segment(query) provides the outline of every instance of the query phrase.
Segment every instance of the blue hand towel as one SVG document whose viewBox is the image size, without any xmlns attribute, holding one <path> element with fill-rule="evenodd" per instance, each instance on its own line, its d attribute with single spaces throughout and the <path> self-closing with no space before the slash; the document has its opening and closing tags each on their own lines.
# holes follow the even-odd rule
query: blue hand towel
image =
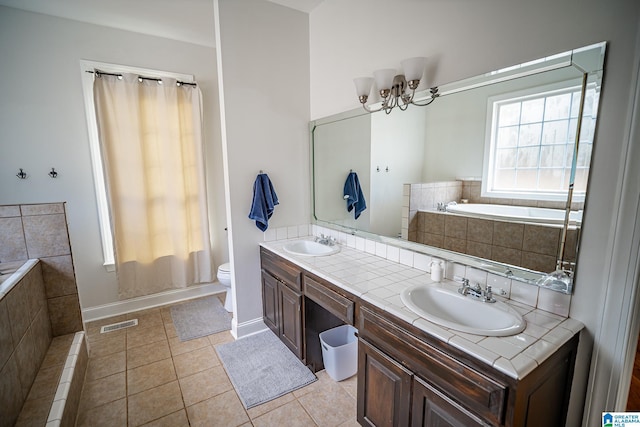
<svg viewBox="0 0 640 427">
<path fill-rule="evenodd" d="M 366 202 L 363 194 L 361 188 L 357 174 L 354 172 L 350 172 L 344 184 L 344 198 L 347 204 L 347 211 L 350 212 L 355 208 L 355 219 L 358 219 L 360 215 L 366 208 Z"/>
<path fill-rule="evenodd" d="M 272 184 L 267 174 L 261 173 L 256 178 L 253 189 L 253 199 L 249 218 L 255 221 L 256 225 L 261 231 L 265 231 L 268 227 L 268 221 L 274 211 L 275 205 L 280 204 Z"/>
</svg>

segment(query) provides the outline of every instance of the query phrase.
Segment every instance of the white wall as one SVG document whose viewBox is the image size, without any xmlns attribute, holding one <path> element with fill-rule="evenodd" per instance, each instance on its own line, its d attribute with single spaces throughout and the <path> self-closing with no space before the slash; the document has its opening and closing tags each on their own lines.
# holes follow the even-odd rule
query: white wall
<svg viewBox="0 0 640 427">
<path fill-rule="evenodd" d="M 239 336 L 253 332 L 262 325 L 261 285 L 258 243 L 263 240 L 263 234 L 248 217 L 251 206 L 253 181 L 261 169 L 269 175 L 280 201 L 269 223 L 270 228 L 308 224 L 310 219 L 309 142 L 309 42 L 308 15 L 261 0 L 220 0 L 215 2 L 219 23 L 216 45 L 222 57 L 222 89 L 224 110 L 223 129 L 223 142 L 226 152 L 227 192 L 227 206 L 230 241 L 230 256 L 233 270 L 232 283 L 236 297 L 236 307 L 232 332 Z"/>
<path fill-rule="evenodd" d="M 215 50 L 210 48 L 8 8 L 0 7 L 0 173 L 0 204 L 37 203 L 66 201 L 70 236 L 81 304 L 83 309 L 118 301 L 116 275 L 104 269 L 85 116 L 79 60 L 83 59 L 185 73 L 194 74 L 203 92 L 205 123 L 206 163 L 208 174 L 208 187 L 213 207 L 211 217 L 214 258 L 219 264 L 227 258 L 224 218 L 223 182 L 216 85 Z M 31 175 L 24 181 L 15 177 L 19 167 Z M 46 175 L 52 166 L 60 173 L 55 181 Z"/>
<path fill-rule="evenodd" d="M 310 15 L 311 75 L 311 117 L 315 119 L 358 107 L 351 78 L 371 74 L 377 68 L 398 67 L 401 59 L 418 55 L 430 56 L 428 86 L 443 84 L 514 64 L 602 41 L 608 42 L 606 67 L 594 153 L 575 290 L 570 315 L 585 323 L 587 331 L 580 357 L 569 425 L 578 425 L 582 406 L 580 395 L 588 388 L 584 425 L 599 425 L 600 412 L 612 409 L 616 395 L 603 381 L 612 375 L 615 382 L 621 364 L 616 359 L 618 349 L 596 358 L 589 383 L 584 375 L 590 364 L 589 342 L 594 339 L 596 351 L 620 344 L 607 336 L 628 327 L 629 321 L 622 316 L 617 324 L 604 323 L 607 329 L 601 330 L 601 321 L 609 312 L 602 307 L 623 306 L 628 296 L 617 290 L 627 288 L 636 277 L 612 274 L 616 267 L 631 266 L 635 262 L 630 251 L 625 250 L 630 240 L 623 237 L 625 232 L 631 237 L 634 210 L 629 213 L 630 218 L 617 218 L 614 213 L 627 201 L 637 213 L 637 183 L 624 182 L 625 160 L 630 141 L 631 97 L 635 91 L 633 84 L 639 48 L 636 43 L 640 3 L 635 0 L 619 0 L 604 2 L 598 0 L 534 1 L 491 0 L 480 2 L 472 0 L 446 1 L 325 0 Z M 400 30 L 390 27 L 386 23 L 396 23 Z M 620 198 L 624 190 L 631 200 Z"/>
<path fill-rule="evenodd" d="M 372 115 L 371 126 L 371 188 L 376 190 L 371 192 L 370 203 L 371 231 L 377 234 L 394 237 L 400 237 L 402 225 L 403 184 L 419 182 L 423 166 L 425 133 L 424 120 L 424 110 L 418 107 L 410 107 L 401 114 L 397 111 L 388 116 L 382 112 Z M 414 126 L 417 122 L 423 125 Z"/>
</svg>

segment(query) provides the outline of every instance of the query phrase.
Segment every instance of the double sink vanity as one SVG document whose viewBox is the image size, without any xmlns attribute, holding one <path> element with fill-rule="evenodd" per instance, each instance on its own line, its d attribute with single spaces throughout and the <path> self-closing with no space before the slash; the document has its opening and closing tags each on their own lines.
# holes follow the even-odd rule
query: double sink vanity
<svg viewBox="0 0 640 427">
<path fill-rule="evenodd" d="M 332 245 L 322 248 L 310 239 L 261 243 L 260 247 L 262 275 L 263 311 L 265 324 L 314 372 L 323 369 L 319 332 L 344 324 L 354 325 L 358 329 L 357 420 L 363 426 L 558 426 L 565 424 L 581 323 L 577 321 L 499 297 L 495 303 L 484 302 L 457 292 L 461 285 L 446 279 L 441 283 L 433 283 L 425 271 L 346 245 Z"/>
</svg>

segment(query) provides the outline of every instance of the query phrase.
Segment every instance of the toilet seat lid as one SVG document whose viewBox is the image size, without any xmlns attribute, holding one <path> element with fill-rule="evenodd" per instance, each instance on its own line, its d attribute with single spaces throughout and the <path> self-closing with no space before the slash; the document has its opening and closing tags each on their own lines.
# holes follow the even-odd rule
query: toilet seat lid
<svg viewBox="0 0 640 427">
<path fill-rule="evenodd" d="M 230 271 L 230 263 L 224 263 L 218 267 L 218 271 L 223 272 L 229 273 Z"/>
</svg>

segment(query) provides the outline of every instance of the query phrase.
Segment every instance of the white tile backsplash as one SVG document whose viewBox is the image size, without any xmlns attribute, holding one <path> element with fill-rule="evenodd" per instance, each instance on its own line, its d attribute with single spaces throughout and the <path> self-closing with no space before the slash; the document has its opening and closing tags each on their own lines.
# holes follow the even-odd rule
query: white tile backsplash
<svg viewBox="0 0 640 427">
<path fill-rule="evenodd" d="M 387 249 L 386 258 L 390 261 L 397 263 L 399 263 L 400 259 L 400 248 L 392 246 L 387 246 Z"/>
<path fill-rule="evenodd" d="M 511 286 L 511 280 L 507 278 L 490 273 L 487 276 L 487 285 L 491 285 L 494 295 L 502 296 L 506 298 L 510 298 Z M 504 294 L 501 292 L 504 291 Z"/>
<path fill-rule="evenodd" d="M 427 255 L 418 253 L 414 253 L 414 268 L 427 272 L 430 271 L 430 267 L 431 259 L 432 258 Z"/>
<path fill-rule="evenodd" d="M 540 287 L 538 297 L 538 308 L 564 317 L 568 317 L 570 305 L 571 296 L 569 295 L 557 292 Z"/>
<path fill-rule="evenodd" d="M 513 281 L 511 287 L 511 299 L 516 301 L 521 302 L 527 305 L 535 307 L 537 305 L 538 295 L 538 286 L 535 286 L 515 281 Z"/>
<path fill-rule="evenodd" d="M 399 262 L 404 265 L 411 267 L 415 266 L 414 265 L 414 252 L 404 249 L 400 249 L 399 254 Z"/>
<path fill-rule="evenodd" d="M 387 245 L 383 243 L 379 242 L 375 242 L 375 255 L 384 258 L 388 257 L 387 256 Z"/>
<path fill-rule="evenodd" d="M 447 262 L 445 270 L 445 277 L 450 280 L 454 280 L 458 277 L 465 277 L 466 273 L 466 266 L 462 264 L 451 262 Z"/>
<path fill-rule="evenodd" d="M 276 233 L 276 240 L 283 240 L 288 238 L 288 231 L 287 227 L 280 227 L 275 229 Z"/>
<path fill-rule="evenodd" d="M 401 271 L 397 273 L 406 284 L 431 283 L 428 275 L 432 261 L 437 260 L 428 255 L 365 238 L 360 236 L 313 224 L 303 224 L 294 226 L 270 228 L 263 233 L 263 241 L 268 242 L 296 238 L 304 238 L 323 234 L 333 237 L 342 245 L 367 254 L 379 256 L 387 261 L 416 269 Z M 554 317 L 554 325 L 562 318 L 567 318 L 572 296 L 514 280 L 455 262 L 445 261 L 445 279 L 452 280 L 456 277 L 467 277 L 471 282 L 492 286 L 495 295 L 500 296 L 500 290 L 507 292 L 503 297 L 522 314 L 525 315 L 534 307 L 547 312 L 549 316 Z M 548 323 L 543 326 L 533 323 L 527 333 L 539 339 L 551 329 Z M 357 283 L 360 279 L 358 274 L 344 272 L 344 281 Z M 579 321 L 572 323 L 572 319 L 567 319 L 565 328 L 570 330 L 583 328 Z M 423 190 L 422 185 L 416 187 L 406 184 L 404 189 L 413 195 Z M 390 275 L 396 274 L 396 270 L 388 266 L 384 273 Z M 407 276 L 407 271 L 415 271 L 419 277 Z M 431 191 L 436 187 L 427 185 L 426 190 Z"/>
<path fill-rule="evenodd" d="M 369 240 L 365 240 L 365 252 L 371 254 L 375 254 L 376 252 L 376 242 L 374 241 Z"/>
<path fill-rule="evenodd" d="M 310 228 L 309 224 L 305 224 L 303 225 L 299 225 L 298 228 L 298 237 L 310 236 Z"/>
<path fill-rule="evenodd" d="M 477 283 L 484 287 L 487 283 L 487 272 L 471 267 L 466 267 L 466 277 L 471 284 Z"/>
</svg>

